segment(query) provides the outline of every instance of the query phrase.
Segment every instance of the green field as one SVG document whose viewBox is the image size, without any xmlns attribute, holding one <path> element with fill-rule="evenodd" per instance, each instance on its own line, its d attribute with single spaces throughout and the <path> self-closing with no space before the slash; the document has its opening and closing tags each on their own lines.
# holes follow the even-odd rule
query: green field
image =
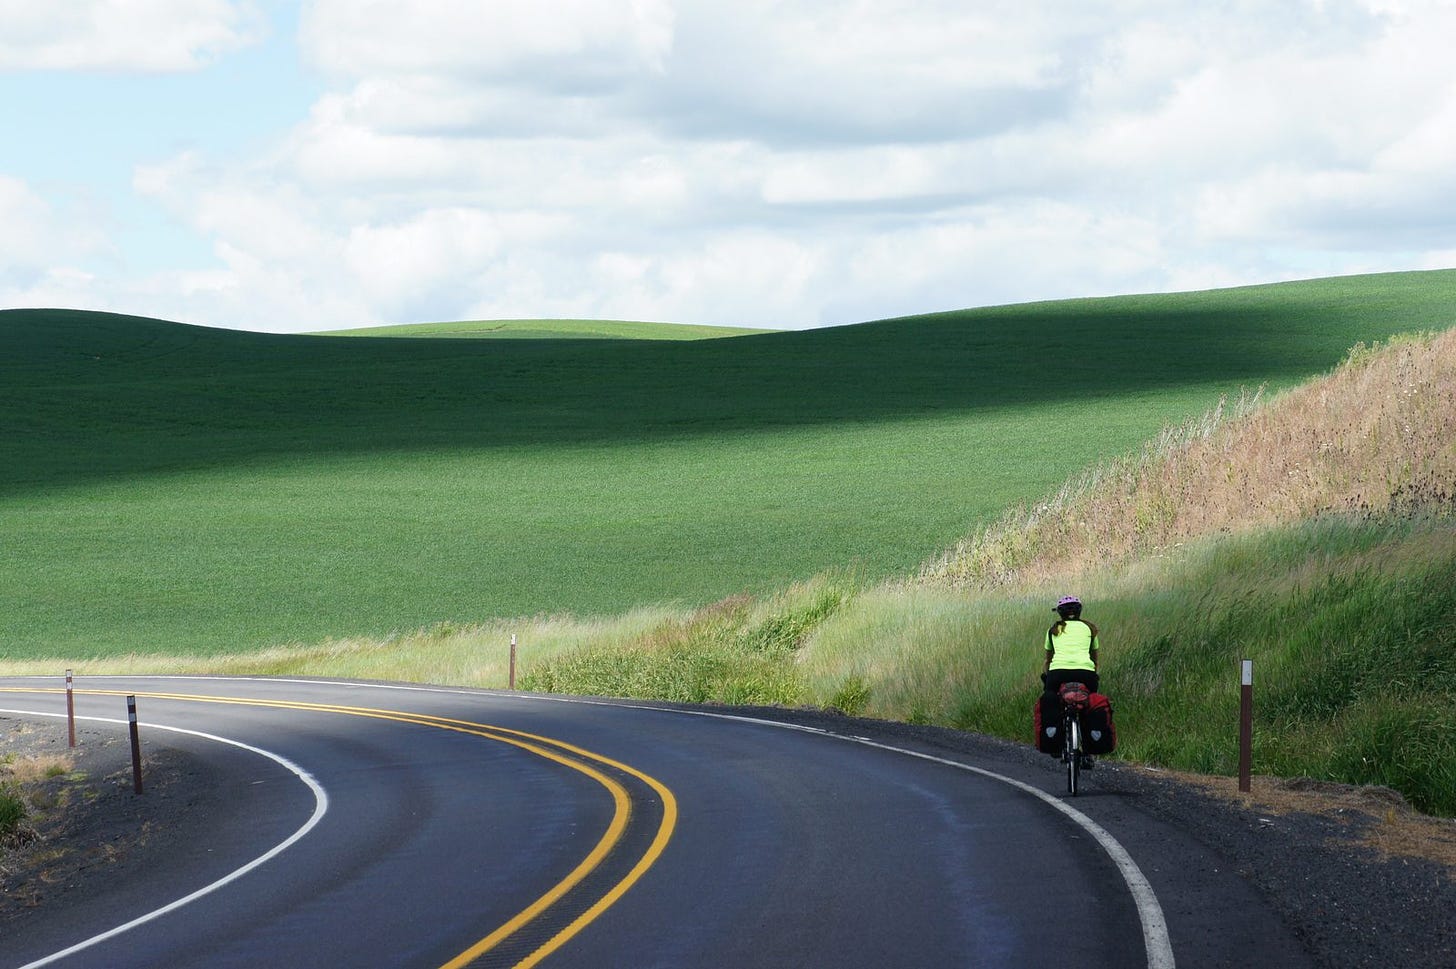
<svg viewBox="0 0 1456 969">
<path fill-rule="evenodd" d="M 1451 326 L 1456 271 L 1344 278 L 1219 291 L 997 307 L 820 330 L 696 340 L 604 339 L 598 334 L 449 339 L 449 331 L 425 336 L 271 336 L 72 311 L 0 311 L 0 542 L 0 648 L 6 656 L 78 659 L 127 653 L 232 653 L 269 645 L 552 613 L 611 614 L 656 601 L 698 605 L 741 592 L 761 594 L 832 568 L 850 567 L 865 581 L 906 572 L 1016 501 L 1036 496 L 1101 457 L 1122 452 L 1240 387 L 1292 385 L 1337 363 L 1352 344 L 1408 330 Z"/>
</svg>

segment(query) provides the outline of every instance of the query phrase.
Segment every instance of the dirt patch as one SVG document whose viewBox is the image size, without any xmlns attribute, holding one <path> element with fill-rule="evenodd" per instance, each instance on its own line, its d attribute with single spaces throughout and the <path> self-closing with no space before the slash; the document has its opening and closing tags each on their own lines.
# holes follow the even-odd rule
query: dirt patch
<svg viewBox="0 0 1456 969">
<path fill-rule="evenodd" d="M 134 791 L 129 741 L 113 732 L 79 728 L 77 748 L 71 749 L 63 725 L 0 719 L 0 774 L 26 805 L 27 816 L 11 839 L 0 848 L 0 925 L 10 925 L 49 900 L 75 892 L 94 892 L 106 886 L 108 873 L 122 868 L 166 829 L 171 811 L 184 808 L 170 793 L 181 773 L 181 756 L 165 749 L 147 757 L 143 763 L 144 795 L 139 798 Z"/>
<path fill-rule="evenodd" d="M 1348 842 L 1372 848 L 1385 858 L 1419 858 L 1443 865 L 1451 875 L 1456 876 L 1456 820 L 1431 817 L 1415 811 L 1400 793 L 1388 787 L 1351 785 L 1305 778 L 1252 777 L 1249 793 L 1239 791 L 1237 779 L 1133 766 L 1134 771 L 1177 780 L 1244 807 L 1277 816 L 1303 813 L 1339 822 L 1342 834 L 1330 839 L 1332 848 Z"/>
</svg>

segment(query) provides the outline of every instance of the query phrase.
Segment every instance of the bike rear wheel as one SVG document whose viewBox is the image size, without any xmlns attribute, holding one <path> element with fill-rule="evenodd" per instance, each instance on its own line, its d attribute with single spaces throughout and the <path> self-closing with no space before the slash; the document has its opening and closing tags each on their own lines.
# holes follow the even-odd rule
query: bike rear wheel
<svg viewBox="0 0 1456 969">
<path fill-rule="evenodd" d="M 1067 788 L 1069 795 L 1074 796 L 1078 794 L 1080 779 L 1082 747 L 1081 729 L 1079 719 L 1074 717 L 1068 717 L 1064 732 L 1064 740 L 1066 752 L 1067 780 Z"/>
</svg>

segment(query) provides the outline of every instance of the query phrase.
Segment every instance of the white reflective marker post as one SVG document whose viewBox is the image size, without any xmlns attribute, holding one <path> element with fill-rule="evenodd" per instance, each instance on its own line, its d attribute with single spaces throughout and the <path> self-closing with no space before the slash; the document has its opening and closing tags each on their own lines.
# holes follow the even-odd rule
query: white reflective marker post
<svg viewBox="0 0 1456 969">
<path fill-rule="evenodd" d="M 1253 661 L 1245 658 L 1241 663 L 1241 684 L 1239 746 L 1239 777 L 1238 788 L 1242 793 L 1251 791 L 1252 731 L 1252 705 Z"/>
<path fill-rule="evenodd" d="M 510 644 L 508 686 L 513 692 L 516 688 L 517 639 L 516 634 L 512 634 Z"/>
<path fill-rule="evenodd" d="M 76 738 L 75 715 L 73 689 L 73 671 L 68 669 L 65 676 L 69 748 L 75 748 L 77 744 Z"/>
</svg>

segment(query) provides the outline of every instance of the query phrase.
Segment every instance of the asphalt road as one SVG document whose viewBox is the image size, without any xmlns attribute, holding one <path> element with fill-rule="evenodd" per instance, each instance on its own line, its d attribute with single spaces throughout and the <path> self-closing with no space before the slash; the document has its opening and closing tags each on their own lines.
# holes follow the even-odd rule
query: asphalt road
<svg viewBox="0 0 1456 969">
<path fill-rule="evenodd" d="M 208 759 L 220 787 L 213 815 L 196 821 L 164 862 L 28 921 L 17 937 L 0 939 L 0 964 L 8 966 L 120 967 L 545 965 L 554 967 L 1025 966 L 1135 967 L 1309 964 L 1299 945 L 1234 872 L 1221 872 L 1196 844 L 1095 787 L 1072 801 L 1060 795 L 1061 775 L 1042 765 L 945 754 L 903 738 L 845 737 L 753 717 L 502 693 L 292 680 L 97 677 L 78 682 L 77 715 L 125 721 L 124 694 L 136 694 L 145 748 L 175 747 Z M 56 714 L 65 704 L 55 680 L 0 680 L 0 710 Z"/>
</svg>

